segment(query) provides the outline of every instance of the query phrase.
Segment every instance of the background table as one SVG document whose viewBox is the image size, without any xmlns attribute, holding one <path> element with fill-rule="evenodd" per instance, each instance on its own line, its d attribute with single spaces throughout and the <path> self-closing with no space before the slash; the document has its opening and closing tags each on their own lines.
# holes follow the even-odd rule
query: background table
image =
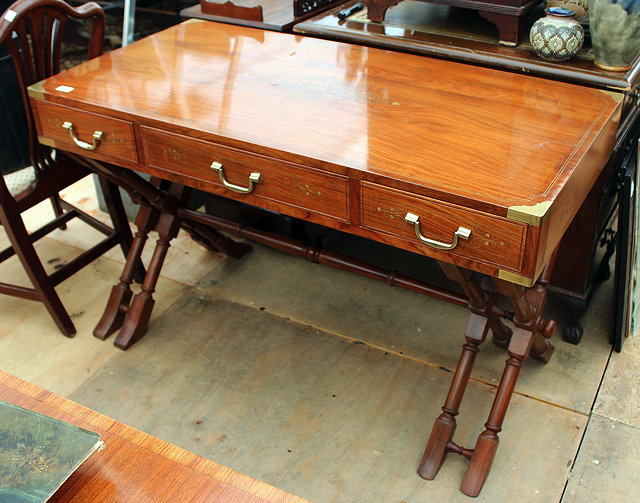
<svg viewBox="0 0 640 503">
<path fill-rule="evenodd" d="M 52 497 L 51 502 L 96 503 L 150 501 L 155 503 L 170 502 L 225 502 L 234 503 L 251 502 L 304 503 L 306 500 L 280 490 L 121 423 L 0 370 L 0 399 L 7 402 L 68 422 L 100 434 L 105 444 L 105 448 L 95 453 L 79 467 Z"/>
</svg>

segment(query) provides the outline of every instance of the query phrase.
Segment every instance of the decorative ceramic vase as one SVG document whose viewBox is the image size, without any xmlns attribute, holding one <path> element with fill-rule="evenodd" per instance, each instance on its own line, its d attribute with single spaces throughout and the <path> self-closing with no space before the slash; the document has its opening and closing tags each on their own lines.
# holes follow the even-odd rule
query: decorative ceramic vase
<svg viewBox="0 0 640 503">
<path fill-rule="evenodd" d="M 533 25 L 530 32 L 530 39 L 536 55 L 544 59 L 552 61 L 565 61 L 574 56 L 582 46 L 584 39 L 584 31 L 581 25 L 575 20 L 575 14 L 573 10 L 557 7 L 550 7 L 545 10 L 547 16 L 536 21 Z"/>
<path fill-rule="evenodd" d="M 603 69 L 614 71 L 624 71 L 630 69 L 640 50 L 640 0 L 591 0 L 590 9 L 590 29 L 592 45 L 595 55 L 595 65 Z"/>
<path fill-rule="evenodd" d="M 589 4 L 588 0 L 545 0 L 545 8 L 554 7 L 559 7 L 572 10 L 575 12 L 575 19 L 581 22 L 581 20 L 587 16 L 589 9 Z"/>
</svg>

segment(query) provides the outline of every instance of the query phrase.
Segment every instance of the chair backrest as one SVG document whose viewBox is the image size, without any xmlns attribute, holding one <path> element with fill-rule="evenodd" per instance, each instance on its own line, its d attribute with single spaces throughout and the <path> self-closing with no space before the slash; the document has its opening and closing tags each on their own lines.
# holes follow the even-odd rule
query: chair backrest
<svg viewBox="0 0 640 503">
<path fill-rule="evenodd" d="M 104 13 L 101 7 L 94 2 L 89 2 L 77 8 L 73 8 L 63 0 L 19 0 L 11 5 L 0 19 L 0 45 L 5 45 L 12 56 L 22 94 L 29 132 L 30 159 L 38 177 L 56 164 L 52 155 L 53 149 L 39 143 L 27 91 L 27 87 L 60 71 L 60 62 L 61 48 L 67 23 L 70 18 L 79 20 L 92 19 L 92 26 L 88 43 L 88 60 L 102 54 L 104 31 Z"/>
</svg>

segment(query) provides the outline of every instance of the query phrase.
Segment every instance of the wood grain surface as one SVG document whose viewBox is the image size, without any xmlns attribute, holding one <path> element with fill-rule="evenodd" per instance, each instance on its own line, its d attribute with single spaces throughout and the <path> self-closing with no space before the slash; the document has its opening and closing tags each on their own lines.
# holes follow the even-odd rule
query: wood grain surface
<svg viewBox="0 0 640 503">
<path fill-rule="evenodd" d="M 530 285 L 536 280 L 606 162 L 615 139 L 621 107 L 615 98 L 598 90 L 428 58 L 333 42 L 194 20 L 169 29 L 39 83 L 32 90 L 32 98 L 49 101 L 133 123 L 138 162 L 130 162 L 99 148 L 85 154 L 206 190 L 213 190 L 210 164 L 223 152 L 231 152 L 230 165 L 242 179 L 256 161 L 281 173 L 273 194 L 259 200 L 259 206 L 378 240 L 376 231 L 360 226 L 360 184 L 368 182 L 528 224 L 522 258 L 492 265 L 480 257 L 466 258 L 449 254 L 443 258 L 458 265 Z M 310 186 L 325 173 L 319 198 L 295 196 L 296 165 L 321 171 L 307 171 Z M 168 170 L 166 159 L 159 164 L 157 154 L 177 148 Z M 60 84 L 74 87 L 72 93 L 56 90 Z M 256 189 L 255 198 L 267 188 L 266 182 Z M 414 250 L 398 239 L 391 244 Z M 163 136 L 149 134 L 152 128 L 161 129 Z M 442 258 L 423 247 L 421 253 Z M 350 220 L 344 222 L 345 206 Z M 179 155 L 194 162 L 182 162 Z"/>
<path fill-rule="evenodd" d="M 0 370 L 0 399 L 77 425 L 100 434 L 105 444 L 105 449 L 94 454 L 78 468 L 49 501 L 57 503 L 107 502 L 201 502 L 304 503 L 303 499 L 263 483 L 116 421 Z"/>
</svg>

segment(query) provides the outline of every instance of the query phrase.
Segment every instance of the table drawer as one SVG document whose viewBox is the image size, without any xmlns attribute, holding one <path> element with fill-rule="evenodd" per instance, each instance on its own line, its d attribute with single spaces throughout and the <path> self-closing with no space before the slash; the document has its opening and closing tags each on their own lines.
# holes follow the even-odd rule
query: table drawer
<svg viewBox="0 0 640 503">
<path fill-rule="evenodd" d="M 65 150 L 88 155 L 92 152 L 137 163 L 137 155 L 132 124 L 126 121 L 88 112 L 65 106 L 36 100 L 31 100 L 35 107 L 35 112 L 39 118 L 40 129 L 39 137 L 55 141 L 56 145 Z M 99 135 L 100 139 L 94 140 L 94 134 Z M 64 127 L 69 124 L 73 127 Z"/>
<path fill-rule="evenodd" d="M 261 200 L 268 200 L 344 220 L 347 220 L 347 195 L 348 185 L 346 177 L 322 172 L 314 169 L 203 141 L 190 139 L 176 134 L 142 127 L 142 139 L 147 165 L 154 168 L 181 175 L 204 184 L 209 191 L 259 206 Z M 259 175 L 259 181 L 253 183 L 249 180 L 253 173 Z M 217 163 L 219 170 L 212 168 L 212 163 Z"/>
<path fill-rule="evenodd" d="M 361 194 L 362 226 L 408 242 L 418 251 L 435 257 L 440 253 L 450 254 L 498 266 L 502 269 L 520 271 L 522 264 L 526 225 L 477 211 L 369 183 L 363 181 Z M 471 231 L 469 239 L 459 238 L 456 246 L 448 250 L 438 250 L 422 242 L 416 234 L 416 225 L 405 220 L 408 212 L 419 217 L 419 230 L 425 239 L 435 240 L 444 244 L 452 244 L 457 230 L 462 227 Z"/>
</svg>

